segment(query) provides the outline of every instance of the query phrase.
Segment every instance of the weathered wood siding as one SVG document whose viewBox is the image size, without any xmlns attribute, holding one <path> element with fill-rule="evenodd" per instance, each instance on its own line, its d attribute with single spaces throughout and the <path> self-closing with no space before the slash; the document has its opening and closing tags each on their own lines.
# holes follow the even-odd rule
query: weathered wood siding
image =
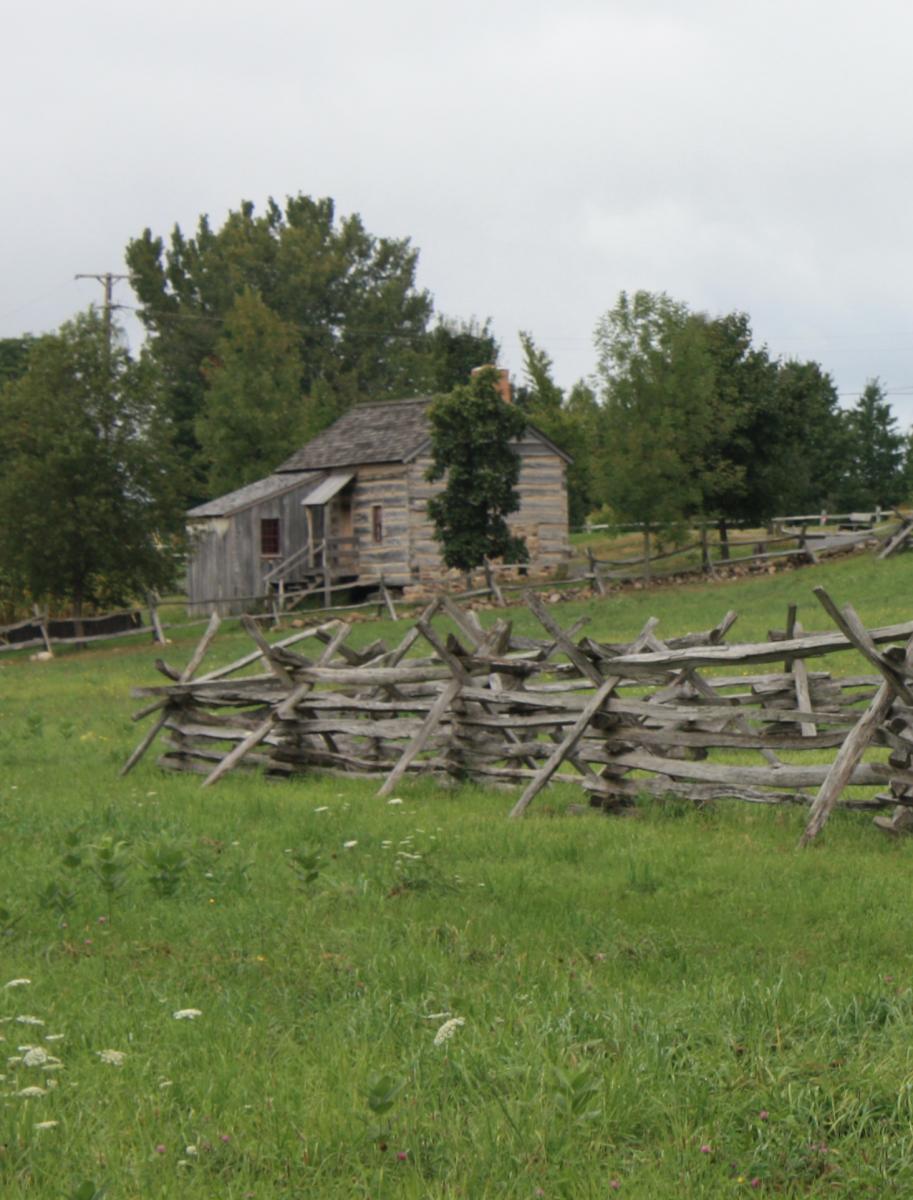
<svg viewBox="0 0 913 1200">
<path fill-rule="evenodd" d="M 359 575 L 368 577 L 381 576 L 390 583 L 404 584 L 410 581 L 410 556 L 411 536 L 408 488 L 408 468 L 403 464 L 378 464 L 358 467 L 353 497 L 353 533 L 357 539 Z M 382 508 L 383 535 L 380 544 L 373 541 L 373 509 L 376 505 Z"/>
<path fill-rule="evenodd" d="M 280 558 L 285 558 L 308 543 L 307 521 L 301 501 L 311 485 L 306 484 L 276 496 L 266 498 L 231 516 L 199 518 L 188 526 L 192 540 L 187 572 L 187 586 L 190 612 L 208 612 L 215 608 L 222 616 L 245 611 L 254 607 L 251 598 L 265 595 L 264 574 L 280 559 L 263 559 L 260 554 L 260 520 L 267 518 L 279 518 Z"/>
<path fill-rule="evenodd" d="M 544 569 L 554 567 L 569 558 L 568 515 L 564 460 L 531 434 L 513 445 L 522 460 L 518 488 L 521 501 L 520 509 L 507 519 L 512 532 L 525 538 L 533 567 Z M 443 481 L 430 483 L 424 478 L 431 463 L 430 454 L 423 454 L 408 465 L 408 479 L 411 546 L 410 569 L 413 578 L 439 575 L 445 570 L 427 513 L 427 501 L 444 487 Z"/>
</svg>

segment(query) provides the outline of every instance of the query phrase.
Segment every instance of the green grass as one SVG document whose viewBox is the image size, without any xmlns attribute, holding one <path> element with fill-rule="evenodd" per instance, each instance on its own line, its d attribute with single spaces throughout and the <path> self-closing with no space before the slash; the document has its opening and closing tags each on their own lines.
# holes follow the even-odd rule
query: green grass
<svg viewBox="0 0 913 1200">
<path fill-rule="evenodd" d="M 643 805 L 626 818 L 567 817 L 568 787 L 541 797 L 523 823 L 506 822 L 511 793 L 410 782 L 393 805 L 375 799 L 370 783 L 325 778 L 281 784 L 236 775 L 203 792 L 196 779 L 161 774 L 149 759 L 123 781 L 116 771 L 141 731 L 129 722 L 131 684 L 152 681 L 155 647 L 112 645 L 38 664 L 16 655 L 0 658 L 0 909 L 0 1034 L 12 1059 L 34 1044 L 63 1060 L 59 1071 L 12 1062 L 0 1084 L 0 1196 L 65 1199 L 108 1185 L 108 1197 L 416 1197 L 506 1197 L 903 1196 L 913 1191 L 913 921 L 909 899 L 913 845 L 885 840 L 866 818 L 838 814 L 812 852 L 794 851 L 803 814 L 724 804 L 697 812 L 681 804 Z M 621 641 L 656 614 L 666 635 L 712 626 L 729 607 L 743 614 L 732 635 L 762 638 L 795 599 L 807 628 L 828 628 L 809 591 L 819 581 L 874 625 L 910 617 L 910 559 L 875 563 L 866 556 L 775 576 L 567 603 L 553 610 L 564 625 L 586 613 L 594 636 Z M 213 651 L 213 663 L 241 654 L 248 641 L 229 624 Z M 164 655 L 180 666 L 199 630 L 184 634 Z M 355 637 L 397 636 L 392 623 L 362 623 Z M 447 1042 L 433 1044 L 446 1015 L 463 1018 Z M 123 881 L 118 863 L 100 870 L 98 846 L 123 859 Z M 535 632 L 530 615 L 515 612 L 517 631 Z M 127 1055 L 119 1067 L 98 1057 L 109 1048 Z M 176 1010 L 201 1009 L 197 1020 L 174 1020 Z M 16 1094 L 43 1085 L 43 1097 Z"/>
</svg>

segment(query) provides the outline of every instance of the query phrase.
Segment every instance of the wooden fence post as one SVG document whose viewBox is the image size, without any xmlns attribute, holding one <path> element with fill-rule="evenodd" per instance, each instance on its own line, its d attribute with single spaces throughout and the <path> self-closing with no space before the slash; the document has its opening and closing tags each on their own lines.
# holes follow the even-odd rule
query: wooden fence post
<svg viewBox="0 0 913 1200">
<path fill-rule="evenodd" d="M 159 616 L 157 604 L 158 598 L 156 592 L 150 590 L 147 594 L 147 603 L 149 611 L 149 617 L 153 632 L 153 642 L 164 646 L 166 640 Z"/>
<path fill-rule="evenodd" d="M 486 585 L 490 593 L 499 607 L 505 607 L 505 602 L 504 597 L 497 582 L 494 570 L 490 561 L 487 556 L 483 558 L 483 564 L 486 581 Z"/>
<path fill-rule="evenodd" d="M 591 548 L 587 546 L 586 550 L 589 566 L 589 577 L 592 580 L 594 588 L 600 596 L 604 596 L 606 592 L 604 583 L 598 572 L 598 564 Z"/>
<path fill-rule="evenodd" d="M 33 612 L 39 627 L 40 632 L 45 645 L 46 652 L 53 654 L 53 650 L 48 631 L 48 622 L 47 609 L 42 612 L 36 603 L 33 607 Z"/>
</svg>

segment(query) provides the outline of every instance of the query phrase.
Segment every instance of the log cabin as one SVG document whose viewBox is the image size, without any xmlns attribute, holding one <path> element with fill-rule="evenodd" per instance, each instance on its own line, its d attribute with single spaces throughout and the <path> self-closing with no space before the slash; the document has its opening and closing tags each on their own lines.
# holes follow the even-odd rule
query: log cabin
<svg viewBox="0 0 913 1200">
<path fill-rule="evenodd" d="M 187 583 L 191 612 L 217 608 L 223 615 L 240 612 L 278 592 L 283 598 L 349 583 L 354 587 L 384 584 L 396 588 L 442 578 L 446 572 L 427 512 L 427 500 L 445 485 L 425 480 L 432 459 L 428 411 L 432 397 L 355 406 L 275 469 L 272 475 L 192 509 L 187 515 L 191 544 Z M 557 566 L 569 557 L 566 469 L 570 457 L 530 424 L 513 446 L 522 463 L 518 485 L 520 508 L 507 519 L 512 532 L 526 539 L 531 569 L 543 571 Z"/>
</svg>

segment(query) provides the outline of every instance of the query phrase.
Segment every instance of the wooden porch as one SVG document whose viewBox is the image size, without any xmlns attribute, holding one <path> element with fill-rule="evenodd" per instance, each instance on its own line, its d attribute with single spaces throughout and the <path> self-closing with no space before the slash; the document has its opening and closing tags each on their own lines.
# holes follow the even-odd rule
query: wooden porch
<svg viewBox="0 0 913 1200">
<path fill-rule="evenodd" d="M 284 611 L 314 594 L 322 592 L 326 606 L 330 605 L 332 591 L 341 585 L 357 583 L 359 575 L 357 538 L 353 535 L 321 537 L 315 542 L 310 542 L 281 561 L 263 575 L 264 595 L 275 602 L 279 611 Z"/>
</svg>

